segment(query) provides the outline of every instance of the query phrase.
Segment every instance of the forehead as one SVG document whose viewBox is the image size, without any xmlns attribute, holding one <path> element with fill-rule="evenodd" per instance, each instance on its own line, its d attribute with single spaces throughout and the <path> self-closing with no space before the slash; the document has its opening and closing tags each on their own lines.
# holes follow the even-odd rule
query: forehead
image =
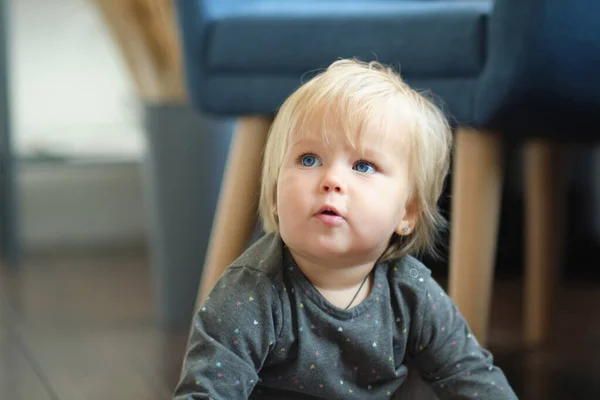
<svg viewBox="0 0 600 400">
<path fill-rule="evenodd" d="M 410 136 L 411 126 L 403 110 L 383 106 L 378 110 L 371 110 L 367 113 L 351 112 L 342 112 L 326 107 L 303 116 L 290 133 L 291 137 L 289 142 L 291 146 L 303 143 L 320 144 L 326 147 L 336 148 L 341 147 L 348 147 L 361 151 L 369 149 L 379 150 L 384 149 L 392 149 L 397 150 L 406 149 L 410 144 Z"/>
</svg>

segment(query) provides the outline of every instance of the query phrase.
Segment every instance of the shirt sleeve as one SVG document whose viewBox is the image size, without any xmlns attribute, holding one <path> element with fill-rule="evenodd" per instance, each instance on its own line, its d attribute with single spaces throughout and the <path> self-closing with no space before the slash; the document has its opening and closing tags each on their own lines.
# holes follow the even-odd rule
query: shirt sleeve
<svg viewBox="0 0 600 400">
<path fill-rule="evenodd" d="M 276 342 L 279 323 L 280 302 L 270 278 L 262 272 L 242 267 L 229 267 L 219 280 L 200 309 L 193 318 L 189 341 L 184 360 L 180 380 L 174 391 L 174 400 L 210 399 L 215 400 L 225 399 L 230 400 L 242 399 L 246 400 L 257 382 L 259 372 L 268 354 Z"/>
<path fill-rule="evenodd" d="M 411 324 L 412 339 L 409 343 L 409 349 L 424 380 L 428 382 L 440 400 L 477 399 L 496 400 L 517 399 L 503 372 L 494 364 L 492 353 L 481 347 L 454 303 L 429 274 L 425 275 L 419 295 L 418 307 Z"/>
</svg>

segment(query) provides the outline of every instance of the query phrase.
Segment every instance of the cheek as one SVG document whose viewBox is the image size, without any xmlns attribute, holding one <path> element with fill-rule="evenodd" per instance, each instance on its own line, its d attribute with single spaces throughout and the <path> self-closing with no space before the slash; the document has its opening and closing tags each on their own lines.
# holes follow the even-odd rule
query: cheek
<svg viewBox="0 0 600 400">
<path fill-rule="evenodd" d="M 297 212 L 303 203 L 303 197 L 299 188 L 301 187 L 301 182 L 292 174 L 281 174 L 277 189 L 277 207 L 280 223 L 282 219 L 286 220 L 294 216 L 294 213 Z"/>
<path fill-rule="evenodd" d="M 392 189 L 391 184 L 385 184 L 373 190 L 361 192 L 361 208 L 364 212 L 360 219 L 365 219 L 364 223 L 368 223 L 369 220 L 375 222 L 380 227 L 389 225 L 393 230 L 399 224 L 404 216 L 405 195 L 403 190 L 397 189 Z"/>
<path fill-rule="evenodd" d="M 279 175 L 276 192 L 277 190 L 277 198 L 278 206 L 281 204 L 285 204 L 286 198 L 290 198 L 290 189 L 291 187 L 289 178 L 285 174 Z"/>
</svg>

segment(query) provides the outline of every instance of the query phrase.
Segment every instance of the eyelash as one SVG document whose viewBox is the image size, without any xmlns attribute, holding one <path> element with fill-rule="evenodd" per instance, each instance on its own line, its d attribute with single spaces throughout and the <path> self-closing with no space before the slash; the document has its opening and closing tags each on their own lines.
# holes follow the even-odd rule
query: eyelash
<svg viewBox="0 0 600 400">
<path fill-rule="evenodd" d="M 380 170 L 379 166 L 375 163 L 374 162 L 363 159 L 361 159 L 357 161 L 353 164 L 355 165 L 361 162 L 363 162 L 369 164 L 374 168 L 375 172 L 379 172 Z"/>
<path fill-rule="evenodd" d="M 296 158 L 296 163 L 298 164 L 302 164 L 302 159 L 306 156 L 314 156 L 316 158 L 318 157 L 315 154 L 307 152 L 305 152 L 301 154 Z"/>
<path fill-rule="evenodd" d="M 371 161 L 369 161 L 365 159 L 359 159 L 352 165 L 356 165 L 358 163 L 363 162 L 369 164 L 374 168 L 376 172 L 380 171 L 379 165 Z M 301 154 L 296 158 L 296 164 L 301 164 L 302 162 L 303 157 L 308 156 L 312 156 L 316 158 L 318 158 L 314 153 L 306 152 L 305 152 Z"/>
</svg>

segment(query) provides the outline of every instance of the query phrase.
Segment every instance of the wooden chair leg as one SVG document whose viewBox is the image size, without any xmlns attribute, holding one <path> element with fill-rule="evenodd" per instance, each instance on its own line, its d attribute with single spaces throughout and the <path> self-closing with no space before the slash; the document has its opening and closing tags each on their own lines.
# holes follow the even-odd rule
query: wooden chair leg
<svg viewBox="0 0 600 400">
<path fill-rule="evenodd" d="M 486 132 L 480 132 L 466 128 L 458 128 L 455 140 L 455 152 L 453 158 L 452 185 L 449 288 L 449 294 L 463 314 L 481 345 L 487 343 L 487 332 L 492 289 L 503 176 L 502 142 L 499 136 Z"/>
<path fill-rule="evenodd" d="M 525 209 L 526 213 L 525 258 L 525 276 L 524 311 L 525 344 L 532 346 L 541 345 L 546 338 L 548 329 L 551 305 L 558 279 L 559 269 L 563 253 L 564 204 L 566 180 L 565 167 L 565 153 L 560 145 L 537 139 L 526 144 L 525 151 Z"/>
<path fill-rule="evenodd" d="M 200 306 L 223 272 L 245 250 L 254 231 L 258 216 L 257 212 L 263 149 L 265 145 L 271 120 L 263 117 L 244 117 L 238 121 L 232 141 L 214 220 L 197 301 L 196 308 Z"/>
</svg>

